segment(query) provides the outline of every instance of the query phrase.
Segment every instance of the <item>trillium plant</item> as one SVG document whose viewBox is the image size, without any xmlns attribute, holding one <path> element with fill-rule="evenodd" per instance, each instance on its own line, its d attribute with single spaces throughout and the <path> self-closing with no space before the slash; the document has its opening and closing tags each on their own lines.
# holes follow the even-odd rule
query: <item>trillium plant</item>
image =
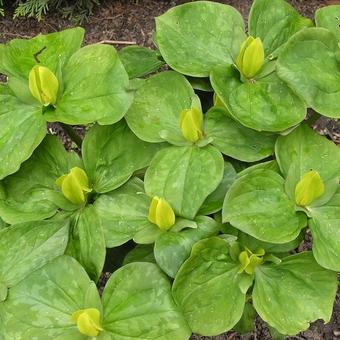
<svg viewBox="0 0 340 340">
<path fill-rule="evenodd" d="M 190 2 L 173 8 L 156 19 L 155 50 L 133 45 L 117 51 L 111 46 L 100 44 L 83 46 L 84 29 L 77 28 L 35 37 L 29 40 L 16 39 L 0 46 L 0 72 L 4 77 L 0 89 L 0 340 L 27 339 L 151 339 L 186 340 L 194 333 L 206 336 L 214 336 L 233 329 L 241 333 L 251 332 L 259 315 L 276 336 L 294 335 L 305 330 L 318 318 L 329 323 L 337 290 L 337 274 L 340 270 L 340 148 L 312 128 L 320 116 L 340 119 L 340 5 L 333 5 L 316 10 L 314 21 L 303 17 L 284 0 L 253 0 L 246 30 L 242 16 L 231 6 L 209 1 Z M 66 150 L 58 138 L 47 132 L 49 122 L 59 123 L 75 143 L 72 150 Z M 112 273 L 106 284 L 99 279 L 104 271 Z M 83 139 L 73 129 L 74 125 L 83 126 Z M 312 237 L 312 245 L 302 245 L 307 235 Z"/>
</svg>

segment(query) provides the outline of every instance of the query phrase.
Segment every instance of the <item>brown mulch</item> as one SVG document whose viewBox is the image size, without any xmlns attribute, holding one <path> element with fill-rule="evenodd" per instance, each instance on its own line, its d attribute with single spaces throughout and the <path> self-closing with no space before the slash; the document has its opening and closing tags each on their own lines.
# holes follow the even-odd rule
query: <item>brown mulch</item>
<svg viewBox="0 0 340 340">
<path fill-rule="evenodd" d="M 159 0 L 119 0 L 109 1 L 103 1 L 103 5 L 97 8 L 94 14 L 83 26 L 86 30 L 85 40 L 86 44 L 99 42 L 105 40 L 126 42 L 114 45 L 119 48 L 132 43 L 153 47 L 154 17 L 160 15 L 173 6 L 190 1 L 186 0 L 163 1 Z M 33 19 L 21 18 L 12 21 L 12 10 L 8 7 L 5 18 L 0 18 L 0 43 L 4 43 L 10 39 L 31 37 L 39 33 L 48 33 L 74 26 L 70 20 L 63 19 L 60 15 L 51 13 L 46 16 L 44 20 L 38 22 Z M 325 325 L 320 321 L 313 323 L 310 329 L 297 336 L 287 338 L 291 339 L 326 340 L 340 339 L 340 298 L 338 294 L 331 323 Z M 193 335 L 191 340 L 215 339 L 213 340 L 255 339 L 266 340 L 271 339 L 266 325 L 262 321 L 257 321 L 255 334 L 241 336 L 234 332 L 230 332 L 214 337 L 202 337 Z M 290 0 L 289 2 L 305 16 L 312 18 L 316 9 L 332 3 L 340 4 L 340 0 Z M 317 122 L 317 130 L 340 145 L 340 127 L 336 121 L 323 118 Z M 77 149 L 68 136 L 57 123 L 49 124 L 49 132 L 58 135 L 67 149 Z M 222 0 L 217 2 L 231 5 L 238 9 L 245 18 L 248 16 L 251 0 Z M 109 273 L 104 273 L 100 282 L 101 290 L 109 277 Z M 307 234 L 304 247 L 309 247 L 311 241 Z M 80 127 L 77 132 L 82 134 L 84 130 Z"/>
</svg>

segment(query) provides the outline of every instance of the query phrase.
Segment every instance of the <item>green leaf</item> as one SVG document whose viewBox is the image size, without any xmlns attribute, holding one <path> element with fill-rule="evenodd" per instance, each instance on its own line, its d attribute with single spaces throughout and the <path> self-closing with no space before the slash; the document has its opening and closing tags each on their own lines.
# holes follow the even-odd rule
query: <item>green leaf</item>
<svg viewBox="0 0 340 340">
<path fill-rule="evenodd" d="M 69 223 L 66 221 L 50 221 L 32 222 L 14 225 L 0 231 L 0 283 L 5 285 L 8 289 L 16 285 L 32 272 L 40 268 L 46 263 L 64 253 L 68 240 Z"/>
<path fill-rule="evenodd" d="M 75 258 L 84 268 L 87 272 L 89 276 L 93 281 L 97 282 L 102 272 L 105 260 L 106 252 L 104 232 L 100 219 L 94 207 L 91 205 L 86 207 L 74 216 L 71 220 L 69 241 L 66 253 L 67 254 Z"/>
<path fill-rule="evenodd" d="M 129 126 L 134 133 L 141 139 L 148 142 L 159 142 L 168 141 L 171 143 L 179 144 L 187 143 L 182 134 L 180 128 L 180 114 L 183 110 L 190 109 L 195 96 L 194 92 L 190 84 L 184 76 L 172 71 L 166 71 L 153 76 L 144 81 L 143 85 L 136 92 L 134 101 L 125 117 Z"/>
<path fill-rule="evenodd" d="M 161 144 L 154 144 L 143 142 L 134 135 L 123 120 L 113 125 L 107 126 L 97 126 L 92 127 L 85 137 L 82 147 L 82 152 L 85 169 L 90 179 L 92 188 L 98 193 L 104 193 L 115 189 L 120 186 L 130 178 L 135 171 L 145 168 L 149 165 L 153 156 L 163 145 Z"/>
<path fill-rule="evenodd" d="M 65 198 L 60 190 L 55 183 L 56 179 L 65 174 L 74 166 L 81 166 L 81 161 L 75 152 L 66 152 L 63 146 L 55 136 L 47 136 L 28 161 L 23 164 L 18 172 L 6 178 L 2 181 L 4 192 L 4 197 L 0 197 L 0 215 L 3 220 L 10 224 L 30 221 L 41 220 L 52 216 L 57 212 L 58 208 L 62 208 L 66 210 L 74 210 L 79 207 L 74 205 Z"/>
<path fill-rule="evenodd" d="M 238 241 L 244 246 L 248 248 L 253 250 L 261 248 L 264 249 L 266 254 L 279 254 L 281 257 L 280 253 L 286 253 L 295 249 L 300 245 L 304 238 L 304 231 L 302 231 L 297 238 L 289 242 L 280 244 L 274 243 L 264 242 L 257 239 L 245 233 L 241 232 L 238 233 Z"/>
<path fill-rule="evenodd" d="M 224 154 L 239 160 L 247 162 L 254 162 L 266 158 L 274 153 L 274 147 L 276 136 L 272 134 L 257 132 L 242 125 L 238 122 L 232 119 L 224 108 L 218 107 L 214 107 L 207 112 L 205 122 L 205 131 L 208 137 L 212 138 L 212 144 Z"/>
<path fill-rule="evenodd" d="M 199 215 L 209 215 L 217 212 L 222 209 L 224 198 L 231 185 L 234 181 L 236 177 L 236 172 L 231 163 L 224 161 L 224 171 L 222 180 L 218 186 L 205 200 L 199 211 Z"/>
<path fill-rule="evenodd" d="M 306 252 L 287 257 L 278 265 L 273 264 L 258 266 L 255 272 L 255 284 L 252 296 L 254 307 L 262 319 L 278 330 L 281 334 L 294 335 L 309 328 L 309 323 L 322 318 L 326 323 L 330 320 L 337 287 L 336 273 L 322 268 L 315 261 L 311 252 Z"/>
<path fill-rule="evenodd" d="M 256 169 L 265 169 L 274 171 L 281 175 L 279 166 L 276 160 L 269 160 L 271 161 L 262 162 L 252 165 L 249 166 L 244 169 L 243 169 L 237 173 L 237 178 L 241 177 L 246 174 Z"/>
<path fill-rule="evenodd" d="M 46 124 L 41 111 L 41 107 L 28 105 L 21 102 L 16 98 L 6 85 L 0 85 L 0 157 L 1 161 L 0 174 L 1 179 L 17 171 L 22 163 L 30 157 L 34 150 L 40 143 L 46 134 Z"/>
<path fill-rule="evenodd" d="M 200 1 L 186 4 L 172 8 L 164 14 L 156 18 L 156 36 L 157 44 L 164 59 L 169 66 L 175 70 L 184 74 L 196 77 L 204 77 L 208 76 L 212 68 L 217 65 L 223 63 L 232 63 L 238 54 L 242 43 L 245 38 L 243 19 L 239 12 L 230 6 L 206 1 Z"/>
<path fill-rule="evenodd" d="M 23 81 L 28 81 L 28 75 L 33 66 L 38 63 L 49 68 L 54 73 L 67 62 L 70 57 L 74 53 L 80 48 L 85 32 L 83 28 L 77 27 L 78 28 L 66 29 L 66 30 L 45 35 L 40 34 L 31 39 L 13 39 L 8 44 L 0 46 L 0 73 L 3 73 L 10 77 L 20 78 Z"/>
<path fill-rule="evenodd" d="M 340 271 L 340 232 L 339 228 L 340 214 L 340 194 L 339 185 L 336 193 L 326 205 L 319 207 L 313 207 L 308 209 L 311 217 L 309 221 L 309 225 L 312 231 L 313 239 L 313 255 L 317 261 L 322 267 L 336 271 Z"/>
<path fill-rule="evenodd" d="M 145 175 L 145 191 L 150 197 L 158 196 L 167 200 L 175 211 L 176 215 L 189 219 L 193 219 L 209 194 L 215 190 L 222 179 L 224 166 L 223 157 L 217 149 L 209 145 L 203 148 L 195 146 L 181 147 L 170 147 L 159 151 L 153 159 Z"/>
<path fill-rule="evenodd" d="M 250 235 L 262 241 L 274 243 L 286 243 L 293 240 L 299 235 L 300 231 L 306 224 L 306 217 L 304 213 L 295 211 L 295 203 L 289 199 L 284 190 L 284 179 L 277 173 L 271 170 L 263 169 L 254 169 L 236 180 L 232 185 L 225 198 L 222 212 L 223 218 L 223 222 L 228 222 L 233 226 Z"/>
<path fill-rule="evenodd" d="M 251 332 L 254 331 L 255 327 L 255 321 L 257 314 L 254 308 L 251 303 L 247 302 L 245 305 L 243 313 L 241 318 L 237 324 L 233 327 L 233 329 L 242 334 L 246 334 Z"/>
<path fill-rule="evenodd" d="M 340 117 L 340 110 L 339 106 L 340 98 L 340 70 L 339 66 L 340 58 L 338 41 L 333 33 L 323 28 L 309 28 L 296 33 L 289 41 L 280 53 L 277 64 L 277 71 L 280 78 L 284 81 L 300 96 L 306 101 L 308 106 L 312 108 L 319 113 L 328 117 L 335 118 Z"/>
<path fill-rule="evenodd" d="M 124 48 L 123 48 L 118 52 L 120 59 L 124 66 L 128 74 L 130 79 L 144 76 L 154 72 L 158 70 L 164 63 L 159 57 L 159 52 L 145 47 L 139 46 L 129 46 Z"/>
<path fill-rule="evenodd" d="M 169 281 L 156 265 L 151 263 L 131 263 L 117 270 L 110 278 L 104 290 L 103 296 L 104 316 L 103 326 L 111 335 L 113 339 L 121 340 L 134 338 L 137 339 L 184 340 L 190 338 L 191 332 L 183 316 L 179 309 L 174 302 L 170 292 L 171 287 Z M 139 279 L 143 276 L 143 280 Z"/>
<path fill-rule="evenodd" d="M 151 198 L 145 195 L 143 187 L 135 184 L 135 179 L 128 182 L 120 188 L 108 194 L 102 195 L 95 202 L 94 206 L 103 223 L 105 238 L 107 247 L 115 247 L 125 243 L 130 240 L 140 231 L 146 228 L 153 228 L 154 226 L 147 218 L 151 201 Z"/>
<path fill-rule="evenodd" d="M 322 27 L 327 29 L 334 33 L 336 36 L 338 41 L 340 41 L 339 19 L 340 17 L 340 5 L 330 5 L 332 6 L 327 6 L 319 8 L 315 13 L 315 19 L 317 28 L 318 27 Z"/>
<path fill-rule="evenodd" d="M 275 0 L 271 1 L 263 0 L 255 0 L 253 3 L 250 11 L 248 24 L 249 28 L 249 35 L 261 38 L 263 43 L 266 56 L 275 52 L 277 56 L 277 50 L 284 44 L 285 44 L 292 35 L 301 29 L 313 25 L 312 21 L 299 15 L 295 8 L 283 0 Z"/>
<path fill-rule="evenodd" d="M 242 82 L 240 78 L 240 72 L 232 65 L 221 65 L 214 68 L 211 73 L 210 78 L 214 90 L 225 105 L 229 111 L 231 115 L 243 125 L 254 130 L 276 132 L 285 130 L 299 123 L 305 118 L 306 112 L 306 107 L 303 101 L 282 81 L 278 77 L 276 73 L 272 73 L 260 79 L 250 81 Z"/>
<path fill-rule="evenodd" d="M 195 244 L 190 257 L 184 263 L 177 274 L 173 286 L 173 295 L 177 303 L 181 306 L 187 321 L 193 332 L 203 335 L 210 336 L 217 335 L 230 329 L 238 322 L 242 315 L 245 302 L 245 294 L 242 293 L 239 287 L 239 275 L 238 277 L 239 264 L 233 261 L 230 257 L 227 243 L 219 238 L 215 237 L 208 239 L 202 240 Z"/>
<path fill-rule="evenodd" d="M 175 277 L 180 267 L 189 256 L 193 245 L 198 241 L 204 238 L 207 238 L 218 234 L 220 227 L 219 223 L 207 216 L 198 216 L 195 220 L 197 223 L 197 228 L 194 229 L 190 228 L 185 229 L 179 232 L 172 232 L 171 230 L 166 233 L 161 234 L 157 239 L 155 243 L 154 252 L 156 261 L 160 268 L 170 277 Z"/>
<path fill-rule="evenodd" d="M 294 199 L 295 187 L 305 173 L 311 170 L 317 171 L 325 184 L 325 195 L 329 191 L 333 194 L 339 180 L 335 180 L 340 177 L 340 149 L 332 142 L 325 137 L 318 134 L 312 129 L 306 125 L 302 124 L 288 135 L 279 137 L 276 142 L 275 151 L 276 157 L 282 173 L 287 178 L 286 189 L 291 198 Z M 328 181 L 332 182 L 327 185 Z"/>
<path fill-rule="evenodd" d="M 66 256 L 61 256 L 47 264 L 39 270 L 34 272 L 30 275 L 18 285 L 11 289 L 10 295 L 4 305 L 5 312 L 5 333 L 8 339 L 14 339 L 15 337 L 23 339 L 56 339 L 75 340 L 88 339 L 88 337 L 83 335 L 79 332 L 75 323 L 72 319 L 72 314 L 79 310 L 87 308 L 96 308 L 101 311 L 101 304 L 99 294 L 95 285 L 88 277 L 85 271 L 74 258 Z"/>
<path fill-rule="evenodd" d="M 124 115 L 131 104 L 133 97 L 132 92 L 127 91 L 129 83 L 128 76 L 121 62 L 115 49 L 111 46 L 106 45 L 94 44 L 82 48 L 73 54 L 63 70 L 63 83 L 64 89 L 61 97 L 57 102 L 55 110 L 48 111 L 45 116 L 48 121 L 57 121 L 69 124 L 87 124 L 95 121 L 102 125 L 107 125 L 112 124 L 120 120 Z"/>
<path fill-rule="evenodd" d="M 124 265 L 135 262 L 145 262 L 156 263 L 154 256 L 154 248 L 152 244 L 137 244 L 132 250 L 128 252 L 124 259 L 123 264 Z"/>
</svg>

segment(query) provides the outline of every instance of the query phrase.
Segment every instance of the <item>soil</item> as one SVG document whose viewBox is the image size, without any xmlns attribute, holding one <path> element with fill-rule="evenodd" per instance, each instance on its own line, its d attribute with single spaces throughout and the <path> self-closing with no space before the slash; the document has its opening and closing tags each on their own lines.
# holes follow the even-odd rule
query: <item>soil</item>
<svg viewBox="0 0 340 340">
<path fill-rule="evenodd" d="M 117 0 L 113 1 L 105 0 L 103 5 L 97 8 L 93 16 L 82 25 L 86 30 L 85 43 L 90 44 L 109 40 L 117 48 L 136 43 L 143 46 L 153 47 L 154 18 L 174 6 L 191 1 L 185 0 L 164 1 L 160 0 Z M 28 38 L 40 33 L 48 33 L 75 26 L 71 20 L 63 19 L 59 13 L 49 13 L 42 21 L 38 22 L 33 19 L 23 18 L 12 20 L 13 8 L 7 8 L 5 17 L 0 19 L 0 44 L 15 38 Z M 288 339 L 329 340 L 340 339 L 340 297 L 338 293 L 331 322 L 325 325 L 320 321 L 314 322 L 308 330 L 294 337 L 288 337 Z M 242 336 L 234 332 L 228 332 L 219 336 L 211 337 L 192 336 L 191 340 L 213 339 L 217 340 L 252 339 L 269 340 L 271 337 L 267 327 L 261 320 L 257 320 L 254 333 Z M 339 4 L 340 0 L 290 0 L 289 2 L 305 16 L 312 18 L 316 9 L 329 4 Z M 340 145 L 340 127 L 337 121 L 321 118 L 316 122 L 315 129 Z M 49 133 L 57 135 L 68 150 L 73 149 L 78 150 L 62 127 L 57 122 L 48 126 Z M 217 2 L 232 5 L 240 11 L 243 16 L 247 18 L 251 4 L 251 0 L 222 0 Z M 299 251 L 309 249 L 311 245 L 311 237 L 307 233 L 305 242 L 299 247 Z M 111 273 L 105 271 L 99 283 L 99 289 L 102 290 Z M 76 127 L 76 131 L 81 135 L 85 134 L 83 127 Z M 116 248 L 113 252 L 117 253 L 126 249 Z M 112 250 L 107 258 L 112 258 Z"/>
</svg>

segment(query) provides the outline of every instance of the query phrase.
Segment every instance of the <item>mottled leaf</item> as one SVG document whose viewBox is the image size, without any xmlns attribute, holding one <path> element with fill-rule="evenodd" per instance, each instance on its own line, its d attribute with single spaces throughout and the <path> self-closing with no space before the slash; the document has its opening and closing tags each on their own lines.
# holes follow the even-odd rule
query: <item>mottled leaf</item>
<svg viewBox="0 0 340 340">
<path fill-rule="evenodd" d="M 340 15 L 340 5 L 330 5 L 332 6 L 328 6 L 322 7 L 316 10 L 315 15 L 316 26 L 325 28 L 329 30 L 335 34 L 339 42 L 340 40 L 340 31 L 339 27 Z"/>
<path fill-rule="evenodd" d="M 147 219 L 151 198 L 145 195 L 143 187 L 134 184 L 134 180 L 128 182 L 120 188 L 108 194 L 99 196 L 94 205 L 96 210 L 102 221 L 103 225 L 106 243 L 106 247 L 115 247 L 124 243 L 131 239 L 140 231 L 146 228 L 152 228 L 155 226 Z"/>
<path fill-rule="evenodd" d="M 199 211 L 199 215 L 209 215 L 217 212 L 222 209 L 224 198 L 231 185 L 234 181 L 236 177 L 236 172 L 231 163 L 224 161 L 224 171 L 222 180 L 218 186 L 205 200 Z"/>
<path fill-rule="evenodd" d="M 101 221 L 95 209 L 91 204 L 79 212 L 75 214 L 71 220 L 70 227 L 70 233 L 68 247 L 66 253 L 67 254 L 75 258 L 84 268 L 87 272 L 89 276 L 93 281 L 97 282 L 102 272 L 105 260 L 106 252 L 104 232 Z"/>
<path fill-rule="evenodd" d="M 314 207 L 308 208 L 311 218 L 309 221 L 309 225 L 312 231 L 313 239 L 313 254 L 318 263 L 325 268 L 340 272 L 340 232 L 339 228 L 340 216 L 340 195 L 339 184 L 338 186 L 338 190 L 331 200 L 321 207 Z"/>
<path fill-rule="evenodd" d="M 68 240 L 68 221 L 50 221 L 30 222 L 11 226 L 0 231 L 0 282 L 10 288 L 16 285 L 32 272 L 38 269 L 51 260 L 64 253 Z"/>
<path fill-rule="evenodd" d="M 0 198 L 0 215 L 2 219 L 11 224 L 29 221 L 40 220 L 53 216 L 59 208 L 70 210 L 74 210 L 79 207 L 73 204 L 66 199 L 55 183 L 59 177 L 69 172 L 72 167 L 81 166 L 81 161 L 75 153 L 71 152 L 66 152 L 63 146 L 55 136 L 47 136 L 41 145 L 37 148 L 32 157 L 23 164 L 18 172 L 6 178 L 2 181 L 4 196 Z"/>
<path fill-rule="evenodd" d="M 154 256 L 154 248 L 152 244 L 137 244 L 125 257 L 123 262 L 123 266 L 129 263 L 138 262 L 147 262 L 156 263 Z"/>
<path fill-rule="evenodd" d="M 120 60 L 116 51 L 113 47 L 108 45 L 94 44 L 82 48 L 72 55 L 63 70 L 63 92 L 61 97 L 57 102 L 55 110 L 48 111 L 45 116 L 48 121 L 59 121 L 68 124 L 86 124 L 94 122 L 104 125 L 112 124 L 120 120 L 124 115 L 131 104 L 133 97 L 132 93 L 128 91 L 128 87 L 129 83 L 128 76 Z"/>
<path fill-rule="evenodd" d="M 34 150 L 40 143 L 46 134 L 46 124 L 42 114 L 42 109 L 38 106 L 32 106 L 19 101 L 13 94 L 6 85 L 0 84 L 0 157 L 1 161 L 0 170 L 0 180 L 17 171 L 22 163 L 30 157 Z"/>
<path fill-rule="evenodd" d="M 202 148 L 196 146 L 180 147 L 169 147 L 158 152 L 153 159 L 145 175 L 145 191 L 150 197 L 157 196 L 164 198 L 169 202 L 177 215 L 189 219 L 193 219 L 197 213 L 207 196 L 215 190 L 222 179 L 224 166 L 223 157 L 217 149 L 209 145 Z"/>
<path fill-rule="evenodd" d="M 252 297 L 255 309 L 263 320 L 283 334 L 290 335 L 294 335 L 309 328 L 309 323 L 322 318 L 326 323 L 330 320 L 337 287 L 336 273 L 325 269 L 319 266 L 315 261 L 311 252 L 306 252 L 287 257 L 279 264 L 270 264 L 257 267 L 255 273 L 255 285 L 253 291 Z"/>
<path fill-rule="evenodd" d="M 200 241 L 194 245 L 191 255 L 184 263 L 177 274 L 173 286 L 173 296 L 182 309 L 187 321 L 193 332 L 203 335 L 210 336 L 217 335 L 230 329 L 238 322 L 242 315 L 245 302 L 245 295 L 241 291 L 238 284 L 239 280 L 238 274 L 239 264 L 233 261 L 230 256 L 227 243 L 221 239 L 217 237 Z"/>
<path fill-rule="evenodd" d="M 339 66 L 340 60 L 338 41 L 334 34 L 326 29 L 322 28 L 309 28 L 296 33 L 289 41 L 280 53 L 277 64 L 277 71 L 280 78 L 284 81 L 300 96 L 306 101 L 308 106 L 323 115 L 333 118 L 340 117 L 340 70 Z"/>
<path fill-rule="evenodd" d="M 121 49 L 118 53 L 121 60 L 128 74 L 130 79 L 141 77 L 153 72 L 157 71 L 164 63 L 158 55 L 159 53 L 156 51 L 145 47 L 139 46 L 128 46 Z"/>
<path fill-rule="evenodd" d="M 72 319 L 72 314 L 79 310 L 87 308 L 97 308 L 102 314 L 99 294 L 95 285 L 88 277 L 84 269 L 73 258 L 66 256 L 61 256 L 47 264 L 39 270 L 34 272 L 30 275 L 18 285 L 11 289 L 10 295 L 4 305 L 5 313 L 5 333 L 8 339 L 13 339 L 17 338 L 22 339 L 57 339 L 74 340 L 88 339 L 88 337 L 80 333 L 75 323 Z"/>
<path fill-rule="evenodd" d="M 286 136 L 280 136 L 277 141 L 275 148 L 276 157 L 282 173 L 286 179 L 286 190 L 289 195 L 294 198 L 295 187 L 305 173 L 311 170 L 317 171 L 325 184 L 325 196 L 330 191 L 330 198 L 336 189 L 340 172 L 340 149 L 332 142 L 323 136 L 319 135 L 306 125 L 302 124 Z"/>
<path fill-rule="evenodd" d="M 224 108 L 214 107 L 207 112 L 205 122 L 205 132 L 208 137 L 212 138 L 212 144 L 224 154 L 239 160 L 247 162 L 254 162 L 265 158 L 274 153 L 274 147 L 276 136 L 272 134 L 257 132 L 242 125 L 238 122 L 232 119 Z"/>
<path fill-rule="evenodd" d="M 40 34 L 31 39 L 13 39 L 8 44 L 0 46 L 0 72 L 5 74 L 11 77 L 20 78 L 28 81 L 28 75 L 33 66 L 38 63 L 49 68 L 52 72 L 56 72 L 59 67 L 64 65 L 74 52 L 75 52 L 80 48 L 85 32 L 83 28 L 78 27 L 45 35 Z"/>
<path fill-rule="evenodd" d="M 98 193 L 104 193 L 115 189 L 120 186 L 130 178 L 135 171 L 145 168 L 149 165 L 153 156 L 163 145 L 161 144 L 154 144 L 143 142 L 134 135 L 123 120 L 118 123 L 108 126 L 95 126 L 87 133 L 82 146 L 82 152 L 85 169 L 90 179 L 92 188 Z"/>
<path fill-rule="evenodd" d="M 260 79 L 242 82 L 240 78 L 240 72 L 232 65 L 220 65 L 213 69 L 210 76 L 211 82 L 214 90 L 225 105 L 233 117 L 246 127 L 260 131 L 268 131 L 275 132 L 285 130 L 299 123 L 305 118 L 306 112 L 306 108 L 305 104 L 283 81 L 279 79 L 276 73 L 272 73 Z"/>
<path fill-rule="evenodd" d="M 277 52 L 277 49 L 281 47 L 292 35 L 301 29 L 313 25 L 312 21 L 299 15 L 299 13 L 290 4 L 283 0 L 255 0 L 253 3 L 250 11 L 248 24 L 249 28 L 249 34 L 252 36 L 261 38 L 265 50 L 265 54 L 268 55 Z"/>
<path fill-rule="evenodd" d="M 263 169 L 255 169 L 240 177 L 232 184 L 225 198 L 222 212 L 223 218 L 223 222 L 228 222 L 233 226 L 250 235 L 262 241 L 274 243 L 286 243 L 295 239 L 299 234 L 301 229 L 306 226 L 306 217 L 304 213 L 295 211 L 295 203 L 289 199 L 284 190 L 284 179 L 277 173 L 271 170 Z"/>
<path fill-rule="evenodd" d="M 195 95 L 193 90 L 190 84 L 184 76 L 172 71 L 167 71 L 153 76 L 144 81 L 143 85 L 139 88 L 135 95 L 134 101 L 125 117 L 129 126 L 134 133 L 141 139 L 148 142 L 160 142 L 167 141 L 177 144 L 187 143 L 182 134 L 180 128 L 180 114 L 183 110 L 191 108 Z"/>
<path fill-rule="evenodd" d="M 207 216 L 198 216 L 195 220 L 197 223 L 197 228 L 188 228 L 178 232 L 169 231 L 160 235 L 155 242 L 154 252 L 157 263 L 162 270 L 170 277 L 174 277 L 183 263 L 189 256 L 193 245 L 198 241 L 218 234 L 220 227 L 219 223 Z"/>
<path fill-rule="evenodd" d="M 214 66 L 223 63 L 232 63 L 238 54 L 242 43 L 245 38 L 243 19 L 239 12 L 232 7 L 227 5 L 205 1 L 184 4 L 173 8 L 164 14 L 156 18 L 156 36 L 157 44 L 164 59 L 169 66 L 175 70 L 184 74 L 197 77 L 207 77 Z"/>
<path fill-rule="evenodd" d="M 182 314 L 177 306 L 174 302 L 170 291 L 171 287 L 169 281 L 157 266 L 151 263 L 131 263 L 117 270 L 110 278 L 104 290 L 103 297 L 104 317 L 103 326 L 111 335 L 113 339 L 121 340 L 134 338 L 136 339 L 185 340 L 189 338 L 191 332 Z"/>
</svg>

